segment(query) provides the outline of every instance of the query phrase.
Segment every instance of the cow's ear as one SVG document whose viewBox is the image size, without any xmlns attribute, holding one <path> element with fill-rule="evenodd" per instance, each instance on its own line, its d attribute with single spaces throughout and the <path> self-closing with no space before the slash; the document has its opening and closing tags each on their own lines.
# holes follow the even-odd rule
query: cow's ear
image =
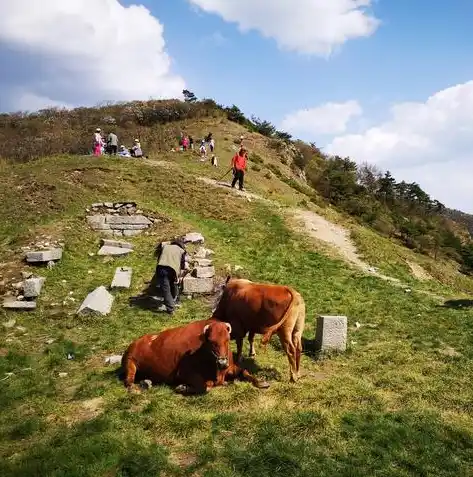
<svg viewBox="0 0 473 477">
<path fill-rule="evenodd" d="M 206 325 L 203 330 L 202 335 L 204 337 L 208 336 L 207 335 L 207 333 L 210 327 L 210 325 Z"/>
<path fill-rule="evenodd" d="M 232 328 L 230 324 L 229 323 L 225 323 L 226 326 L 228 330 L 229 334 L 231 334 Z"/>
</svg>

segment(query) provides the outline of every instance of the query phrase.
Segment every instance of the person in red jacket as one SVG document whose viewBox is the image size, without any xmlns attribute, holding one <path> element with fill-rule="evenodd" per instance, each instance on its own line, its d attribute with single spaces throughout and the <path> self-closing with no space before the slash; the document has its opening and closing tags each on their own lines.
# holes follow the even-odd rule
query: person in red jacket
<svg viewBox="0 0 473 477">
<path fill-rule="evenodd" d="M 231 187 L 234 188 L 238 180 L 240 190 L 243 190 L 244 176 L 246 170 L 247 162 L 247 154 L 245 148 L 240 148 L 239 152 L 232 158 L 232 163 L 231 163 L 233 170 L 234 176 Z"/>
</svg>

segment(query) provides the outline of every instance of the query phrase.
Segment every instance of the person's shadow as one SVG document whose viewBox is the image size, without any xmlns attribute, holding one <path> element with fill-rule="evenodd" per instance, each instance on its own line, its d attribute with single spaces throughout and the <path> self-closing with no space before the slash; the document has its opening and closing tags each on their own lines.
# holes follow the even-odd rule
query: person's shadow
<svg viewBox="0 0 473 477">
<path fill-rule="evenodd" d="M 147 287 L 142 291 L 140 295 L 130 297 L 129 302 L 130 306 L 134 306 L 148 311 L 158 312 L 158 310 L 163 304 L 163 298 L 162 291 L 159 285 L 157 278 L 156 271 L 151 280 L 147 283 Z"/>
</svg>

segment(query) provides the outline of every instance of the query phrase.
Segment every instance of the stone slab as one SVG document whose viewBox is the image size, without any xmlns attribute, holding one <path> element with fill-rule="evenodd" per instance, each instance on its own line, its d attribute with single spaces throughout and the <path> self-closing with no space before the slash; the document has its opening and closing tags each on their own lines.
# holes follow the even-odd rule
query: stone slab
<svg viewBox="0 0 473 477">
<path fill-rule="evenodd" d="M 3 303 L 3 307 L 4 309 L 17 310 L 27 310 L 25 311 L 31 310 L 35 310 L 36 308 L 36 302 L 32 301 L 7 301 Z"/>
<path fill-rule="evenodd" d="M 127 255 L 132 252 L 132 249 L 119 247 L 106 246 L 102 246 L 98 253 L 99 256 L 122 256 Z"/>
<path fill-rule="evenodd" d="M 76 314 L 83 315 L 100 315 L 104 316 L 110 313 L 114 298 L 107 290 L 104 286 L 100 286 L 88 295 L 81 305 Z"/>
<path fill-rule="evenodd" d="M 115 272 L 115 274 L 110 288 L 126 288 L 126 289 L 130 288 L 131 284 L 132 272 L 132 268 L 128 267 L 118 267 Z"/>
<path fill-rule="evenodd" d="M 45 277 L 39 277 L 35 278 L 30 278 L 25 280 L 23 286 L 23 294 L 25 298 L 35 298 L 39 296 L 41 292 L 42 287 L 45 281 Z"/>
<path fill-rule="evenodd" d="M 214 256 L 214 251 L 203 247 L 199 247 L 195 253 L 194 256 L 194 258 L 200 259 L 202 258 L 203 259 L 211 257 L 213 254 Z"/>
<path fill-rule="evenodd" d="M 214 280 L 211 278 L 197 278 L 186 276 L 183 280 L 183 294 L 208 294 L 213 293 L 214 289 Z"/>
<path fill-rule="evenodd" d="M 142 215 L 121 216 L 119 215 L 106 215 L 106 223 L 112 225 L 120 224 L 133 225 L 151 225 L 152 223 L 148 218 Z"/>
<path fill-rule="evenodd" d="M 215 268 L 212 266 L 208 267 L 196 267 L 193 271 L 194 276 L 198 278 L 211 278 L 215 276 Z"/>
<path fill-rule="evenodd" d="M 122 359 L 122 355 L 113 355 L 106 358 L 105 361 L 106 364 L 120 364 Z"/>
<path fill-rule="evenodd" d="M 94 229 L 101 229 L 105 228 L 106 224 L 105 217 L 104 215 L 93 215 L 91 216 L 87 216 L 86 219 L 88 223 L 88 225 Z"/>
<path fill-rule="evenodd" d="M 127 237 L 131 237 L 139 235 L 142 233 L 142 230 L 128 230 L 126 229 L 122 231 L 123 235 L 123 236 Z"/>
<path fill-rule="evenodd" d="M 338 316 L 318 315 L 316 323 L 316 327 L 315 346 L 317 351 L 346 351 L 347 335 L 347 316 Z"/>
<path fill-rule="evenodd" d="M 195 232 L 191 232 L 193 233 L 187 233 L 184 237 L 183 239 L 185 243 L 189 243 L 202 244 L 206 241 L 205 240 L 202 234 Z"/>
<path fill-rule="evenodd" d="M 106 239 L 102 239 L 101 241 L 101 245 L 104 246 L 122 248 L 129 249 L 133 249 L 133 244 L 123 241 L 112 240 Z"/>
<path fill-rule="evenodd" d="M 26 257 L 26 261 L 29 263 L 39 263 L 60 260 L 62 257 L 63 250 L 60 248 L 38 251 L 27 252 Z"/>
<path fill-rule="evenodd" d="M 213 265 L 213 261 L 209 259 L 194 259 L 193 262 L 196 265 L 200 267 L 209 267 Z"/>
<path fill-rule="evenodd" d="M 127 224 L 111 224 L 109 225 L 112 230 L 142 230 L 146 229 L 150 226 L 149 225 L 141 224 L 131 224 L 133 225 Z"/>
</svg>

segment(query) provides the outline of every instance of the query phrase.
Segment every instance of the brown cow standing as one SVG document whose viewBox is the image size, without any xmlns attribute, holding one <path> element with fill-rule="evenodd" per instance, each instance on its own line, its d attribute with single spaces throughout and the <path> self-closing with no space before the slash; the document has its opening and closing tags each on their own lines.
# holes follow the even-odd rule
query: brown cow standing
<svg viewBox="0 0 473 477">
<path fill-rule="evenodd" d="M 302 349 L 302 335 L 305 323 L 305 303 L 301 295 L 291 287 L 276 285 L 256 283 L 242 279 L 232 279 L 228 277 L 220 300 L 213 314 L 212 318 L 229 323 L 232 329 L 231 336 L 237 343 L 237 362 L 241 361 L 244 336 L 249 332 L 250 356 L 255 356 L 254 341 L 255 334 L 263 334 L 261 344 L 266 345 L 274 333 L 277 333 L 288 358 L 290 367 L 290 379 L 293 383 L 299 378 L 300 364 Z"/>
<path fill-rule="evenodd" d="M 230 346 L 231 325 L 213 320 L 201 320 L 182 326 L 166 330 L 158 334 L 147 334 L 134 341 L 128 348 L 122 359 L 122 367 L 125 373 L 125 386 L 132 391 L 136 376 L 142 379 L 149 379 L 155 383 L 164 383 L 177 385 L 176 391 L 187 394 L 197 394 L 204 393 L 214 386 L 224 385 L 227 380 L 242 378 L 261 388 L 268 387 L 268 383 L 260 382 L 247 371 L 234 364 Z"/>
</svg>

